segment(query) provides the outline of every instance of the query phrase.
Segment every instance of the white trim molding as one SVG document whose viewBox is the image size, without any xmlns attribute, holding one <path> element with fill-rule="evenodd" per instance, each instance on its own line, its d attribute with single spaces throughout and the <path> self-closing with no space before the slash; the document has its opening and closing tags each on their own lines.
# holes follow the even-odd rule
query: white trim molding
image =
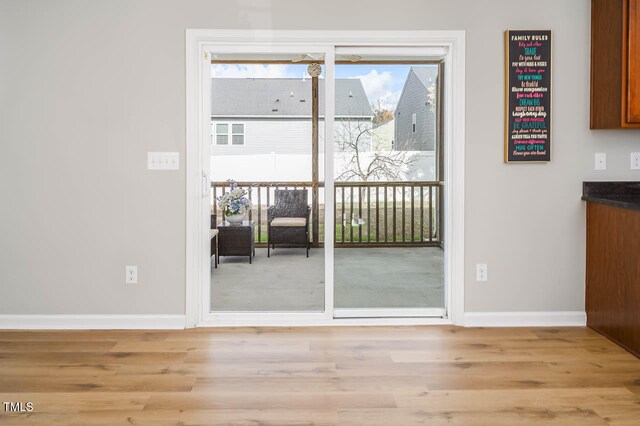
<svg viewBox="0 0 640 426">
<path fill-rule="evenodd" d="M 185 315 L 156 315 L 152 314 L 128 315 L 115 314 L 111 315 L 82 315 L 51 314 L 49 315 L 0 315 L 0 330 L 107 330 L 112 329 L 116 330 L 133 329 L 146 330 L 155 329 L 185 329 Z"/>
<path fill-rule="evenodd" d="M 236 325 L 262 326 L 403 324 L 425 324 L 446 323 L 460 325 L 464 324 L 464 210 L 465 152 L 465 30 L 429 31 L 299 31 L 186 29 L 186 315 L 186 327 Z M 210 74 L 210 54 L 256 55 L 271 54 L 296 54 L 302 52 L 313 52 L 325 55 L 325 155 L 332 159 L 334 110 L 333 93 L 335 54 L 338 50 L 343 53 L 374 52 L 444 61 L 444 76 L 443 129 L 445 174 L 444 178 L 445 288 L 446 318 L 427 317 L 432 315 L 440 317 L 442 313 L 428 310 L 407 312 L 399 311 L 391 319 L 392 312 L 367 312 L 380 318 L 361 318 L 362 312 L 345 312 L 348 316 L 352 314 L 358 318 L 335 318 L 333 302 L 333 234 L 330 227 L 325 227 L 325 306 L 325 311 L 305 314 L 290 312 L 251 313 L 247 312 L 213 313 L 209 310 L 210 290 L 209 228 L 207 195 L 210 188 Z M 331 161 L 325 161 L 325 203 L 333 204 L 333 173 Z M 325 220 L 333 224 L 333 209 L 328 208 Z"/>
<path fill-rule="evenodd" d="M 586 313 L 581 311 L 554 311 L 528 312 L 466 312 L 464 315 L 464 326 L 469 327 L 540 327 L 554 326 L 558 327 L 563 326 L 586 326 Z"/>
<path fill-rule="evenodd" d="M 272 315 L 256 316 L 241 316 L 236 317 L 211 315 L 198 324 L 198 327 L 208 327 L 212 328 L 231 327 L 255 327 L 257 323 L 259 327 L 306 327 L 363 326 L 419 326 L 450 325 L 451 321 L 447 319 L 428 317 L 404 317 L 370 318 L 326 318 L 322 317 L 292 318 L 297 313 L 278 313 L 280 314 L 268 313 Z"/>
<path fill-rule="evenodd" d="M 412 318 L 446 318 L 446 310 L 442 308 L 362 308 L 334 308 L 334 318 Z"/>
</svg>

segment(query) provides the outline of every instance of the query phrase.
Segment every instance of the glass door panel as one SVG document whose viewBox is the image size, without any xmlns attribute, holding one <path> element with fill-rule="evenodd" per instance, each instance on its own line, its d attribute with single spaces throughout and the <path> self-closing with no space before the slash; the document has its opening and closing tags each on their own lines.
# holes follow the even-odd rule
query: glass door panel
<svg viewBox="0 0 640 426">
<path fill-rule="evenodd" d="M 323 166 L 320 154 L 324 152 L 324 140 L 319 122 L 323 115 L 317 94 L 322 83 L 322 75 L 309 76 L 309 65 L 316 62 L 320 75 L 324 68 L 322 55 L 309 52 L 290 54 L 257 55 L 242 54 L 214 55 L 211 68 L 212 88 L 211 143 L 211 236 L 212 268 L 210 294 L 211 312 L 322 312 L 325 308 L 324 252 L 319 238 L 324 228 L 324 189 L 320 174 Z"/>
<path fill-rule="evenodd" d="M 442 148 L 440 128 L 441 84 L 442 61 L 379 55 L 372 59 L 359 51 L 357 55 L 336 52 L 334 148 L 335 192 L 335 253 L 334 292 L 336 317 L 363 316 L 444 316 L 445 299 L 442 206 Z"/>
</svg>

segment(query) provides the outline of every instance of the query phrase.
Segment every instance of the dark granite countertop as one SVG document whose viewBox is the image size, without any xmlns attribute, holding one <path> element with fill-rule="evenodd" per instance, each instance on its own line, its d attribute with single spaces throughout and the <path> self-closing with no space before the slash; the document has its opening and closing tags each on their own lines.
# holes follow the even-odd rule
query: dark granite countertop
<svg viewBox="0 0 640 426">
<path fill-rule="evenodd" d="M 583 182 L 583 191 L 582 200 L 601 204 L 605 204 L 629 209 L 640 210 L 640 182 Z"/>
</svg>

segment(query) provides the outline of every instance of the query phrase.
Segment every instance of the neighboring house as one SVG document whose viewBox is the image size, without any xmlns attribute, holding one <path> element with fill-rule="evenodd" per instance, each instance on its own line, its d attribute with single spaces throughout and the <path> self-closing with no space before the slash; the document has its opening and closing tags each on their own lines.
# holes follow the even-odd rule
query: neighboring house
<svg viewBox="0 0 640 426">
<path fill-rule="evenodd" d="M 372 128 L 372 140 L 373 150 L 380 151 L 390 151 L 394 148 L 395 132 L 395 119 L 390 120 Z"/>
<path fill-rule="evenodd" d="M 311 151 L 312 126 L 311 117 L 312 110 L 311 89 L 311 80 L 291 79 L 223 78 L 212 78 L 212 107 L 211 111 L 212 133 L 212 155 L 258 155 L 271 153 L 293 155 L 301 154 L 310 155 Z M 335 79 L 335 127 L 336 149 L 340 151 L 340 141 L 364 129 L 367 140 L 362 143 L 370 149 L 370 130 L 372 125 L 373 113 L 360 79 Z M 320 151 L 323 152 L 324 128 L 324 80 L 319 80 Z"/>
<path fill-rule="evenodd" d="M 395 125 L 395 140 L 394 149 L 406 151 L 435 151 L 436 116 L 435 107 L 430 104 L 429 91 L 437 86 L 438 66 L 424 66 L 422 67 L 411 67 L 394 113 Z"/>
</svg>

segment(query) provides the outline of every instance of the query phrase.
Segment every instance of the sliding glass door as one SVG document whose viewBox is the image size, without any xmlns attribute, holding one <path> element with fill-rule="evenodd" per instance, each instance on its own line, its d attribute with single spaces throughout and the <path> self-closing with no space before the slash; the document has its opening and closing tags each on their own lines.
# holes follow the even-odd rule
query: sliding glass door
<svg viewBox="0 0 640 426">
<path fill-rule="evenodd" d="M 444 63 L 437 49 L 388 47 L 355 48 L 283 46 L 227 47 L 212 51 L 210 82 L 211 101 L 210 138 L 211 281 L 204 293 L 209 302 L 208 312 L 219 318 L 280 318 L 291 317 L 310 319 L 397 317 L 444 317 L 446 304 L 444 256 L 444 156 L 442 138 L 443 73 Z"/>
</svg>

